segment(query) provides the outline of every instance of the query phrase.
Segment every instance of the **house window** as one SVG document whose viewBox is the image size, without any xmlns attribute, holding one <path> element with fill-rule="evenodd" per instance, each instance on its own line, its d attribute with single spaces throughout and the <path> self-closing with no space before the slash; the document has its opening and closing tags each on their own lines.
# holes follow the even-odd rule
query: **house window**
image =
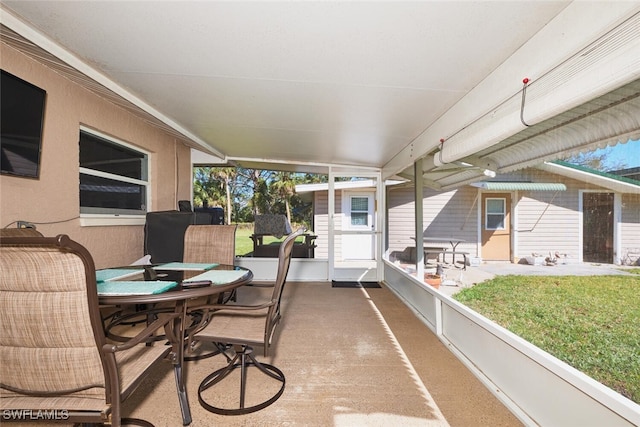
<svg viewBox="0 0 640 427">
<path fill-rule="evenodd" d="M 505 230 L 506 204 L 506 199 L 502 198 L 487 198 L 485 202 L 486 203 L 485 208 L 485 228 L 488 230 Z"/>
<path fill-rule="evenodd" d="M 84 216 L 89 216 L 93 214 L 104 215 L 145 216 L 148 204 L 147 199 L 149 192 L 148 169 L 148 154 L 132 147 L 127 144 L 96 132 L 81 128 L 79 145 L 80 161 L 80 213 Z"/>
<path fill-rule="evenodd" d="M 351 197 L 351 226 L 369 226 L 368 222 L 369 212 L 368 205 L 369 201 L 368 197 Z"/>
</svg>

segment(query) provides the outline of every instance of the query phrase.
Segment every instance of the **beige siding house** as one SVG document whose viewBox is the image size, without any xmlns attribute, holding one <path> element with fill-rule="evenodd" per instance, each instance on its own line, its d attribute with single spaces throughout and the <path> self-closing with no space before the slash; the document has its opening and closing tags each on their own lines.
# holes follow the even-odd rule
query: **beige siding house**
<svg viewBox="0 0 640 427">
<path fill-rule="evenodd" d="M 313 227 L 314 233 L 318 236 L 315 242 L 317 246 L 315 250 L 315 258 L 325 259 L 329 257 L 328 242 L 329 229 L 328 214 L 328 191 L 313 191 L 312 194 L 314 210 Z M 344 209 L 344 201 L 348 199 L 349 195 L 354 193 L 352 190 L 342 189 L 337 189 L 335 196 L 335 213 L 334 220 L 336 229 L 342 230 L 349 221 L 344 218 L 349 215 L 349 211 Z M 348 255 L 344 250 L 342 238 L 336 236 L 334 247 L 334 255 L 337 260 L 344 260 Z M 374 189 L 358 189 L 357 194 L 369 194 L 373 197 Z"/>
<path fill-rule="evenodd" d="M 495 177 L 488 181 L 471 184 L 446 192 L 425 188 L 423 192 L 423 237 L 461 240 L 456 249 L 484 261 L 525 262 L 550 256 L 561 263 L 590 262 L 624 264 L 640 262 L 640 182 L 616 175 L 602 173 L 559 162 L 554 162 Z M 409 184 L 387 185 L 387 231 L 386 254 L 393 260 L 414 261 L 415 255 L 414 187 Z M 313 191 L 314 215 L 314 232 L 318 234 L 316 254 L 318 258 L 327 257 L 327 190 Z M 349 214 L 343 210 L 340 201 L 347 192 L 337 189 L 336 221 L 343 221 Z M 336 255 L 340 257 L 340 243 L 338 238 Z"/>
<path fill-rule="evenodd" d="M 559 262 L 637 263 L 640 255 L 640 182 L 610 174 L 601 173 L 560 162 L 555 162 L 496 177 L 486 183 L 477 183 L 444 193 L 429 189 L 424 190 L 423 211 L 425 237 L 447 237 L 464 240 L 457 248 L 485 261 L 503 261 L 522 262 L 536 255 L 556 257 Z M 406 254 L 408 249 L 413 247 L 413 188 L 390 188 L 388 201 L 389 223 L 389 255 Z M 504 202 L 504 219 L 499 226 L 502 230 L 487 230 L 487 199 Z M 505 238 L 499 241 L 501 251 L 491 246 L 491 238 L 500 231 L 505 232 Z"/>
</svg>

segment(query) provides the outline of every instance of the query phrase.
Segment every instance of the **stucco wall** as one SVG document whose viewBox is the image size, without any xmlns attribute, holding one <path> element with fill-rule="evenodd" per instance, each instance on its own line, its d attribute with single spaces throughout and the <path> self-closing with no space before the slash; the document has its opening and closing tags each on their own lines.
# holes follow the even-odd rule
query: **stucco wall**
<svg viewBox="0 0 640 427">
<path fill-rule="evenodd" d="M 78 145 L 80 124 L 89 127 L 150 152 L 151 210 L 167 210 L 176 209 L 178 199 L 190 199 L 190 149 L 180 141 L 63 77 L 44 65 L 3 44 L 0 44 L 0 64 L 1 68 L 45 90 L 47 94 L 43 135 L 40 178 L 36 180 L 0 175 L 0 227 L 4 227 L 18 220 L 28 221 L 36 224 L 39 231 L 46 235 L 67 234 L 88 248 L 94 258 L 97 268 L 126 264 L 143 256 L 143 226 L 81 227 L 79 219 L 79 156 Z"/>
</svg>

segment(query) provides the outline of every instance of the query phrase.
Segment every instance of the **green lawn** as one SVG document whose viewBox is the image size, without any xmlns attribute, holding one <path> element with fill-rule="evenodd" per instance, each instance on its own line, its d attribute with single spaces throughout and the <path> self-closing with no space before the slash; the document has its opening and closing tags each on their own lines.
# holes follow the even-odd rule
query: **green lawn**
<svg viewBox="0 0 640 427">
<path fill-rule="evenodd" d="M 640 404 L 640 276 L 499 276 L 494 279 L 464 290 L 453 296 L 457 300 L 556 357 L 634 401 Z"/>
<path fill-rule="evenodd" d="M 239 224 L 236 231 L 235 248 L 235 252 L 236 256 L 244 256 L 253 252 L 253 242 L 250 237 L 253 233 L 253 224 Z M 284 240 L 286 236 L 280 239 L 272 236 L 265 236 L 263 239 L 263 244 L 267 244 L 275 242 L 280 242 Z M 296 241 L 299 242 L 304 242 L 304 237 L 298 237 Z"/>
</svg>

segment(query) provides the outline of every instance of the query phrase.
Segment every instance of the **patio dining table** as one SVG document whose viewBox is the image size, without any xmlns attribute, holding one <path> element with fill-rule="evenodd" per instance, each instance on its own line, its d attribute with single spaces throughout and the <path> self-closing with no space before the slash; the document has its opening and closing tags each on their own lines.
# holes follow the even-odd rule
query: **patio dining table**
<svg viewBox="0 0 640 427">
<path fill-rule="evenodd" d="M 466 242 L 466 240 L 452 237 L 423 237 L 423 243 L 430 244 L 438 244 L 442 245 L 449 244 L 451 247 L 451 252 L 445 249 L 441 252 L 443 255 L 443 262 L 445 262 L 444 258 L 446 253 L 452 253 L 452 262 L 454 266 L 456 261 L 457 248 L 460 243 Z M 414 241 L 415 239 L 413 236 L 412 238 Z"/>
<path fill-rule="evenodd" d="M 111 306 L 125 306 L 154 307 L 158 304 L 164 303 L 172 311 L 181 315 L 165 329 L 166 337 L 172 347 L 169 358 L 173 364 L 177 391 L 184 425 L 189 425 L 192 420 L 183 372 L 185 342 L 189 339 L 186 329 L 188 324 L 187 301 L 196 298 L 207 297 L 229 291 L 249 283 L 253 277 L 253 273 L 248 269 L 231 265 L 213 264 L 204 265 L 200 264 L 170 263 L 169 264 L 140 266 L 130 266 L 96 271 L 98 286 L 98 297 L 100 305 Z M 201 272 L 183 280 L 182 275 L 186 272 Z"/>
</svg>

